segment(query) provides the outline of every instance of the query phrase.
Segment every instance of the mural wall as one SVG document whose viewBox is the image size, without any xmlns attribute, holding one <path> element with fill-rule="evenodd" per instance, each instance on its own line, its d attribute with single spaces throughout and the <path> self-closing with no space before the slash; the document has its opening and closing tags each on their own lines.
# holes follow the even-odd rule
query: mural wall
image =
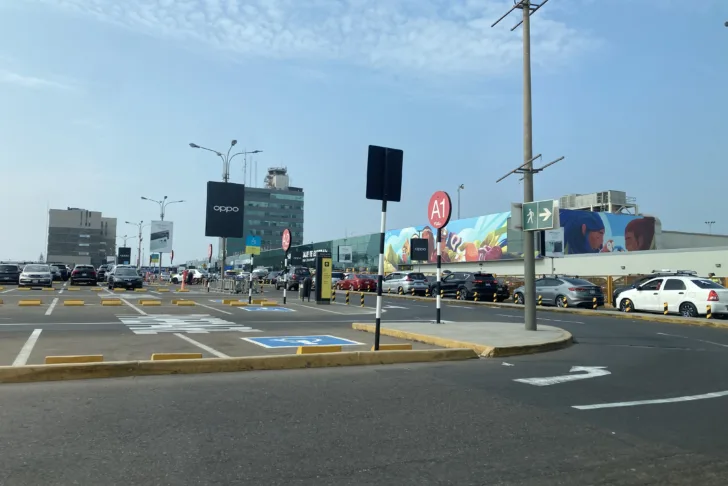
<svg viewBox="0 0 728 486">
<path fill-rule="evenodd" d="M 506 259 L 520 258 L 521 255 L 509 253 L 507 247 L 507 222 L 511 212 L 500 213 L 471 218 L 452 221 L 442 231 L 442 238 L 441 249 L 443 263 L 488 261 Z M 430 252 L 428 261 L 423 263 L 436 263 L 435 229 L 427 225 L 387 231 L 385 235 L 385 271 L 390 272 L 395 270 L 398 265 L 406 265 L 416 263 L 410 260 L 410 239 L 414 236 L 428 239 Z"/>
<path fill-rule="evenodd" d="M 654 217 L 649 217 L 571 210 L 559 209 L 560 226 L 564 228 L 564 254 L 575 254 L 642 251 L 656 249 L 655 237 L 656 229 L 656 221 Z"/>
</svg>

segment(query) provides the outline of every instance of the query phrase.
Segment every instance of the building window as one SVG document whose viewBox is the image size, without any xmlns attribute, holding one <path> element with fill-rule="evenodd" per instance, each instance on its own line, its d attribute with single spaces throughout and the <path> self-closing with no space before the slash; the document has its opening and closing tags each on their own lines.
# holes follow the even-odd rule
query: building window
<svg viewBox="0 0 728 486">
<path fill-rule="evenodd" d="M 91 245 L 88 243 L 78 243 L 78 246 L 84 247 L 88 247 Z"/>
<path fill-rule="evenodd" d="M 88 234 L 80 234 L 79 237 L 84 238 L 89 238 L 92 237 Z"/>
</svg>

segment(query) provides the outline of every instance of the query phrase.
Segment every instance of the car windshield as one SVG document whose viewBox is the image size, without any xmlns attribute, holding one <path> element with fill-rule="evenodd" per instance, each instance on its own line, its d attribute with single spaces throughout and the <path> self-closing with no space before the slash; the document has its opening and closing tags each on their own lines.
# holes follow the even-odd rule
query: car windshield
<svg viewBox="0 0 728 486">
<path fill-rule="evenodd" d="M 332 278 L 336 278 L 343 279 L 345 278 L 344 274 L 340 272 L 332 272 Z"/>
<path fill-rule="evenodd" d="M 16 265 L 0 265 L 0 272 L 17 272 L 18 268 Z"/>
<path fill-rule="evenodd" d="M 51 269 L 54 271 L 58 271 L 61 269 L 57 266 L 53 265 L 52 267 L 51 265 Z"/>
<path fill-rule="evenodd" d="M 77 265 L 76 270 L 83 271 L 88 271 L 93 270 L 93 267 L 89 266 L 78 266 Z"/>
<path fill-rule="evenodd" d="M 138 276 L 137 273 L 134 269 L 128 268 L 121 268 L 116 271 L 116 275 L 119 276 Z"/>
<path fill-rule="evenodd" d="M 726 288 L 717 283 L 710 280 L 704 279 L 695 279 L 690 281 L 697 286 L 702 289 L 723 289 Z"/>
<path fill-rule="evenodd" d="M 426 279 L 425 275 L 421 273 L 409 273 L 408 275 L 411 279 L 416 280 L 420 280 L 425 281 Z"/>
<path fill-rule="evenodd" d="M 25 269 L 24 267 L 24 272 L 42 272 L 49 273 L 50 271 L 50 267 L 46 265 L 26 265 Z"/>
<path fill-rule="evenodd" d="M 563 278 L 562 280 L 569 284 L 583 286 L 594 286 L 594 284 L 588 281 L 583 279 L 569 278 Z"/>
</svg>

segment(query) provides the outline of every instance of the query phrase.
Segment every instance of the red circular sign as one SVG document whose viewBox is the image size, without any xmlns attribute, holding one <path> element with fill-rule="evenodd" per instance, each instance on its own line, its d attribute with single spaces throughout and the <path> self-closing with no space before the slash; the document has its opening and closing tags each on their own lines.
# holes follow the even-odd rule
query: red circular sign
<svg viewBox="0 0 728 486">
<path fill-rule="evenodd" d="M 209 244 L 208 249 L 208 258 L 211 258 L 213 253 L 213 248 L 212 244 Z"/>
<path fill-rule="evenodd" d="M 437 191 L 432 195 L 428 204 L 428 218 L 431 225 L 436 229 L 440 229 L 446 226 L 450 220 L 452 207 L 450 196 L 445 191 Z"/>
<path fill-rule="evenodd" d="M 283 232 L 282 237 L 282 249 L 287 252 L 290 247 L 291 243 L 291 234 L 289 229 L 285 229 Z"/>
</svg>

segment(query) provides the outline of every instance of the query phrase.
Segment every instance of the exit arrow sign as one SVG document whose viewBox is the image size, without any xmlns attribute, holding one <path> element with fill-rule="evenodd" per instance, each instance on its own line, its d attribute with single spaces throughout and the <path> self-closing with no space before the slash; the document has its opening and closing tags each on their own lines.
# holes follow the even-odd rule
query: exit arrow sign
<svg viewBox="0 0 728 486">
<path fill-rule="evenodd" d="M 573 374 L 559 376 L 519 379 L 515 379 L 514 381 L 537 386 L 547 386 L 562 383 L 610 375 L 612 373 L 603 366 L 573 366 L 569 372 Z M 578 372 L 582 373 L 574 374 Z"/>
</svg>

